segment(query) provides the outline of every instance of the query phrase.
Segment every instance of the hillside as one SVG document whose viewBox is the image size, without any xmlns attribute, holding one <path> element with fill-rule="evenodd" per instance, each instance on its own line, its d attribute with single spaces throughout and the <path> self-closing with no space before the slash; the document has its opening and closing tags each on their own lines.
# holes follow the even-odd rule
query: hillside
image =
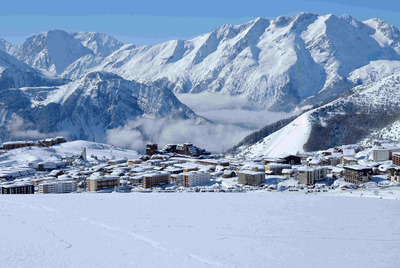
<svg viewBox="0 0 400 268">
<path fill-rule="evenodd" d="M 331 102 L 320 107 L 303 114 L 284 127 L 268 136 L 256 143 L 248 147 L 241 148 L 240 155 L 249 156 L 276 156 L 289 153 L 294 154 L 298 152 L 321 150 L 344 144 L 351 144 L 362 141 L 371 141 L 375 138 L 391 138 L 392 140 L 399 141 L 400 133 L 398 126 L 400 118 L 400 113 L 398 109 L 400 102 L 400 71 L 368 85 L 356 87 L 342 96 Z"/>
</svg>

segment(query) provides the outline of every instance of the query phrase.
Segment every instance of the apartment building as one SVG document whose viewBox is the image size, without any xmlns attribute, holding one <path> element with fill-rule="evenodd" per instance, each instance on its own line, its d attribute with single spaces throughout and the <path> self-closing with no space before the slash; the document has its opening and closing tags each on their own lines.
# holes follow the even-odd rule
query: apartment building
<svg viewBox="0 0 400 268">
<path fill-rule="evenodd" d="M 192 187 L 206 184 L 210 182 L 211 177 L 210 173 L 202 171 L 190 171 L 192 172 L 183 173 L 183 178 L 184 186 L 187 187 Z"/>
<path fill-rule="evenodd" d="M 19 182 L 14 184 L 2 185 L 1 188 L 1 193 L 4 194 L 34 194 L 34 186 L 32 183 L 28 182 Z"/>
<path fill-rule="evenodd" d="M 142 184 L 143 188 L 151 188 L 158 185 L 163 184 L 169 184 L 170 180 L 170 174 L 166 172 L 160 172 L 158 173 L 148 173 L 143 175 L 142 180 Z"/>
<path fill-rule="evenodd" d="M 371 181 L 372 180 L 373 172 L 372 168 L 363 166 L 355 165 L 351 165 L 353 166 L 345 166 L 344 169 L 344 180 L 347 182 L 355 184 L 360 184 Z"/>
<path fill-rule="evenodd" d="M 265 179 L 265 172 L 252 171 L 248 170 L 243 170 L 238 172 L 238 183 L 243 185 L 247 185 L 256 186 L 262 183 L 264 183 Z"/>
<path fill-rule="evenodd" d="M 313 167 L 303 166 L 298 169 L 298 174 L 299 184 L 309 185 L 313 185 L 316 181 L 324 180 L 327 176 L 327 168 L 323 167 Z"/>
<path fill-rule="evenodd" d="M 399 166 L 400 166 L 400 153 L 396 152 L 393 152 L 392 157 L 392 164 Z"/>
<path fill-rule="evenodd" d="M 120 181 L 119 177 L 115 176 L 105 175 L 107 176 L 96 176 L 87 178 L 86 182 L 87 186 L 87 191 L 92 192 L 93 192 L 105 189 L 111 189 L 117 187 L 119 187 L 120 183 Z"/>
<path fill-rule="evenodd" d="M 389 160 L 390 156 L 390 150 L 388 149 L 374 149 L 373 152 L 373 161 L 376 162 L 384 161 Z"/>
<path fill-rule="evenodd" d="M 77 190 L 77 183 L 78 182 L 70 180 L 72 181 L 50 181 L 39 184 L 39 194 L 59 193 L 69 193 L 76 192 Z"/>
</svg>

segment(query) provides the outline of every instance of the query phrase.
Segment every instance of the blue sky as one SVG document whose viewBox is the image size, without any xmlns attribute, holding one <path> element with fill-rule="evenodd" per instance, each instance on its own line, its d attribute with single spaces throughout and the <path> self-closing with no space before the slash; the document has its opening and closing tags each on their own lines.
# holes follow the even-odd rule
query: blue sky
<svg viewBox="0 0 400 268">
<path fill-rule="evenodd" d="M 203 33 L 223 24 L 240 24 L 258 17 L 262 17 L 272 19 L 278 16 L 296 14 L 303 11 L 324 14 L 332 13 L 337 15 L 348 14 L 360 20 L 376 17 L 383 19 L 399 28 L 400 28 L 400 2 L 391 0 L 381 0 L 377 1 L 363 0 L 337 0 L 307 1 L 303 0 L 267 1 L 248 0 L 244 1 L 227 1 L 205 0 L 193 2 L 173 0 L 165 1 L 134 1 L 130 0 L 94 1 L 74 0 L 64 1 L 46 0 L 26 1 L 14 0 L 2 3 L 0 11 L 0 36 L 14 43 L 22 43 L 26 37 L 51 29 L 62 29 L 74 31 L 96 31 L 109 33 L 126 43 L 145 44 L 154 44 L 173 39 L 188 39 Z"/>
</svg>

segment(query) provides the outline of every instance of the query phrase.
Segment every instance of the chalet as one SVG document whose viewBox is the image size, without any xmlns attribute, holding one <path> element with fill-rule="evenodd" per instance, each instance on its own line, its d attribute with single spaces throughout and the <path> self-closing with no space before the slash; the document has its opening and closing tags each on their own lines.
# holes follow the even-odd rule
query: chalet
<svg viewBox="0 0 400 268">
<path fill-rule="evenodd" d="M 338 167 L 332 167 L 331 174 L 332 172 L 333 177 L 339 177 L 343 176 L 344 172 L 344 168 Z"/>
<path fill-rule="evenodd" d="M 323 162 L 321 159 L 317 158 L 316 158 L 311 157 L 307 158 L 307 166 L 320 166 L 324 163 Z"/>
<path fill-rule="evenodd" d="M 282 175 L 288 177 L 286 178 L 295 177 L 293 178 L 297 179 L 297 170 L 295 169 L 283 169 L 282 171 Z"/>
<path fill-rule="evenodd" d="M 212 165 L 216 166 L 218 165 L 222 166 L 227 167 L 230 165 L 229 161 L 223 160 L 206 159 L 201 159 L 196 162 L 202 165 Z"/>
<path fill-rule="evenodd" d="M 160 159 L 156 159 L 154 160 L 149 160 L 146 162 L 148 165 L 157 167 L 161 166 L 161 162 L 164 162 Z"/>
<path fill-rule="evenodd" d="M 380 175 L 381 174 L 386 174 L 389 169 L 397 166 L 390 164 L 384 164 L 382 165 L 381 165 L 378 167 Z"/>
<path fill-rule="evenodd" d="M 343 149 L 343 157 L 355 157 L 356 154 L 355 149 L 349 148 L 347 149 Z"/>
<path fill-rule="evenodd" d="M 110 165 L 119 165 L 117 164 L 127 163 L 127 159 L 125 158 L 122 158 L 118 159 L 113 159 L 108 161 L 107 164 Z"/>
<path fill-rule="evenodd" d="M 333 155 L 332 154 L 330 155 L 325 155 L 322 159 L 322 164 L 326 166 L 335 166 L 341 163 L 341 157 L 337 156 L 337 154 Z"/>
<path fill-rule="evenodd" d="M 227 170 L 224 170 L 222 177 L 225 178 L 231 178 L 236 177 L 236 175 L 235 171 L 226 169 Z"/>
<path fill-rule="evenodd" d="M 283 164 L 284 162 L 284 164 L 295 165 L 301 165 L 301 158 L 300 156 L 292 155 L 287 155 L 280 158 L 284 160 Z"/>
<path fill-rule="evenodd" d="M 342 163 L 345 165 L 357 165 L 358 161 L 356 158 L 349 156 L 344 156 L 342 160 Z"/>
<path fill-rule="evenodd" d="M 263 160 L 263 164 L 266 165 L 273 163 L 282 163 L 282 165 L 285 161 L 284 159 L 278 158 L 266 158 Z"/>
<path fill-rule="evenodd" d="M 133 160 L 128 160 L 128 165 L 130 165 L 141 164 L 142 162 L 142 160 L 140 159 L 131 159 Z"/>
</svg>

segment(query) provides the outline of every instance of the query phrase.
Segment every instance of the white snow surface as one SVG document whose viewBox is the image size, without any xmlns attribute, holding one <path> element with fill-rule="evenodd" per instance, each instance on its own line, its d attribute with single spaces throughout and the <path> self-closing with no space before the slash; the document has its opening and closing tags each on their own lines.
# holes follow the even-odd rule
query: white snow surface
<svg viewBox="0 0 400 268">
<path fill-rule="evenodd" d="M 256 157 L 262 156 L 263 157 L 278 157 L 283 155 L 300 153 L 304 152 L 303 146 L 308 140 L 311 129 L 311 123 L 309 117 L 310 112 L 308 112 L 303 114 L 286 126 L 270 135 L 266 137 L 261 141 L 253 145 L 239 153 L 239 156 Z"/>
<path fill-rule="evenodd" d="M 11 267 L 216 267 L 396 267 L 400 260 L 397 246 L 400 240 L 398 201 L 367 198 L 337 197 L 319 195 L 255 193 L 240 194 L 190 193 L 172 194 L 134 194 L 8 195 L 1 198 L 0 222 L 4 231 L 0 233 L 3 248 L 0 252 L 0 259 Z"/>
<path fill-rule="evenodd" d="M 139 157 L 137 151 L 118 148 L 111 145 L 81 140 L 68 142 L 53 146 L 49 148 L 45 147 L 28 147 L 10 150 L 1 155 L 0 160 L 0 167 L 14 165 L 12 166 L 27 165 L 31 162 L 35 163 L 53 161 L 59 161 L 61 157 L 66 157 L 79 156 L 83 148 L 86 148 L 87 153 L 89 160 L 95 160 L 90 158 L 93 155 L 100 159 L 105 157 L 111 160 L 113 156 L 116 158 L 126 158 L 130 159 Z"/>
</svg>

